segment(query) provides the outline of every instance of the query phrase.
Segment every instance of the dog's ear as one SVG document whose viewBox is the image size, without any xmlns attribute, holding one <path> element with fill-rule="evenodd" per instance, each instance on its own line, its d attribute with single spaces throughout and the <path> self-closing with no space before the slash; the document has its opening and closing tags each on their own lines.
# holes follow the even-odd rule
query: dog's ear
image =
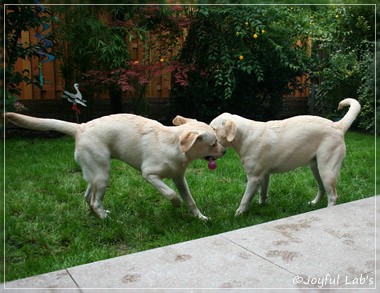
<svg viewBox="0 0 380 293">
<path fill-rule="evenodd" d="M 192 121 L 197 121 L 196 119 L 186 118 L 179 115 L 177 115 L 172 121 L 172 123 L 176 126 L 182 125 Z"/>
<path fill-rule="evenodd" d="M 234 140 L 236 133 L 236 124 L 231 120 L 227 120 L 224 122 L 224 126 L 226 133 L 227 141 L 230 142 L 232 142 Z"/>
<path fill-rule="evenodd" d="M 180 147 L 181 151 L 185 153 L 189 151 L 194 144 L 197 139 L 199 139 L 198 140 L 202 138 L 200 134 L 198 132 L 192 131 L 188 131 L 180 136 Z"/>
</svg>

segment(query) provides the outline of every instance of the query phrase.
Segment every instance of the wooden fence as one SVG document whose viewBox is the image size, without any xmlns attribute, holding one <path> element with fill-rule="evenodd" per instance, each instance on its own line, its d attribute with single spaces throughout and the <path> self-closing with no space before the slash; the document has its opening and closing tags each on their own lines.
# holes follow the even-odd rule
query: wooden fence
<svg viewBox="0 0 380 293">
<path fill-rule="evenodd" d="M 34 57 L 31 59 L 18 59 L 15 65 L 15 71 L 20 72 L 26 70 L 25 73 L 30 75 L 30 77 L 35 76 L 40 80 L 41 88 L 35 85 L 28 85 L 24 83 L 20 84 L 21 91 L 20 100 L 48 100 L 59 99 L 65 87 L 60 71 L 59 60 L 55 59 L 49 62 L 41 63 L 38 57 Z M 171 89 L 171 73 L 167 70 L 163 70 L 163 73 L 159 76 L 154 76 L 150 81 L 147 88 L 146 95 L 147 98 L 169 98 Z M 142 62 L 143 54 L 143 45 L 140 40 L 135 40 L 130 46 L 130 55 L 132 60 Z M 36 31 L 33 29 L 22 33 L 22 43 L 37 43 L 37 38 L 35 37 Z M 101 94 L 98 98 L 107 98 L 107 94 Z"/>
<path fill-rule="evenodd" d="M 15 65 L 15 71 L 22 72 L 26 69 L 25 74 L 28 74 L 30 77 L 37 76 L 43 88 L 33 85 L 28 85 L 24 83 L 20 83 L 21 91 L 20 100 L 38 100 L 57 99 L 62 93 L 63 87 L 63 83 L 59 69 L 59 60 L 56 59 L 50 62 L 41 63 L 38 57 L 34 57 L 31 59 L 18 59 Z M 32 29 L 28 31 L 23 31 L 21 39 L 22 43 L 37 43 L 36 31 Z"/>
<path fill-rule="evenodd" d="M 32 76 L 38 76 L 42 87 L 31 85 L 21 84 L 21 92 L 20 101 L 34 114 L 38 113 L 41 116 L 52 116 L 53 105 L 60 106 L 66 106 L 60 97 L 65 87 L 60 71 L 59 60 L 55 59 L 49 62 L 42 63 L 36 56 L 31 59 L 19 59 L 15 65 L 15 70 L 20 72 L 24 70 Z M 149 81 L 145 97 L 148 103 L 159 104 L 168 104 L 172 85 L 172 81 L 170 71 L 164 69 L 162 74 L 154 77 Z M 282 116 L 287 117 L 299 114 L 303 114 L 307 113 L 307 101 L 310 94 L 309 86 L 305 86 L 303 90 L 293 90 L 292 94 L 288 95 L 284 97 L 284 111 Z M 129 52 L 132 60 L 142 61 L 144 53 L 144 45 L 140 40 L 136 39 L 130 45 Z M 28 31 L 24 31 L 22 35 L 22 42 L 31 43 L 38 43 L 36 35 L 37 31 L 31 29 Z M 306 76 L 299 77 L 299 83 L 307 85 L 308 81 Z M 107 93 L 103 93 L 95 97 L 103 100 L 108 99 Z M 56 112 L 57 118 L 63 118 L 68 113 L 62 115 Z M 93 104 L 104 105 L 105 101 Z M 126 97 L 124 103 L 131 104 Z M 99 113 L 97 116 L 109 113 Z M 96 117 L 87 117 L 91 119 Z"/>
</svg>

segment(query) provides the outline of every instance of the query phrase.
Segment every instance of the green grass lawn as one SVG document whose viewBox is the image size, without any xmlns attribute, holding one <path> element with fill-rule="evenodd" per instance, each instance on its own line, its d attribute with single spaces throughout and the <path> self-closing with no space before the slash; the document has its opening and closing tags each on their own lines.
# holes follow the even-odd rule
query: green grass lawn
<svg viewBox="0 0 380 293">
<path fill-rule="evenodd" d="M 5 145 L 6 162 L 5 167 L 5 273 L 6 281 L 30 276 L 117 256 L 211 235 L 269 221 L 326 207 L 327 203 L 326 195 L 317 206 L 310 206 L 306 203 L 313 199 L 318 189 L 308 166 L 288 173 L 273 175 L 271 179 L 268 203 L 260 207 L 256 196 L 249 212 L 239 217 L 234 216 L 245 188 L 246 180 L 238 156 L 230 149 L 224 158 L 217 161 L 219 167 L 213 172 L 208 170 L 206 161 L 200 160 L 194 161 L 189 168 L 186 176 L 191 192 L 201 211 L 212 219 L 210 222 L 203 222 L 192 217 L 184 204 L 177 209 L 141 177 L 140 173 L 120 161 L 112 161 L 110 183 L 104 200 L 105 208 L 111 211 L 110 217 L 103 221 L 97 218 L 89 209 L 83 198 L 86 186 L 79 167 L 73 159 L 74 142 L 70 137 L 51 139 L 7 139 Z M 340 179 L 338 183 L 339 204 L 371 196 L 375 194 L 375 136 L 350 132 L 346 135 L 347 155 L 342 167 Z"/>
</svg>

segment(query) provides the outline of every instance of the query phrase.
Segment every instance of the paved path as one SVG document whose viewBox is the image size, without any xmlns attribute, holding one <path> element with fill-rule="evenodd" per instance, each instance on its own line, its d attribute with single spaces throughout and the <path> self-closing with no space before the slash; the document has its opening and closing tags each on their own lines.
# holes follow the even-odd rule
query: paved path
<svg viewBox="0 0 380 293">
<path fill-rule="evenodd" d="M 376 285 L 375 274 L 375 218 L 376 212 L 375 203 L 377 199 L 377 214 L 380 215 L 380 197 L 369 198 L 318 210 L 217 235 L 88 264 L 78 266 L 59 271 L 15 281 L 3 284 L 6 292 L 25 292 L 23 288 L 72 288 L 71 292 L 93 292 L 95 288 L 125 288 L 152 288 L 156 288 L 155 292 L 164 292 L 166 288 L 188 289 L 231 288 L 270 288 L 289 288 L 299 292 L 303 288 L 352 288 L 344 292 L 357 292 L 354 288 L 374 289 Z M 32 292 L 52 292 L 51 289 L 40 289 Z M 115 292 L 120 290 L 100 290 L 106 292 Z M 377 266 L 379 272 L 380 263 Z"/>
</svg>

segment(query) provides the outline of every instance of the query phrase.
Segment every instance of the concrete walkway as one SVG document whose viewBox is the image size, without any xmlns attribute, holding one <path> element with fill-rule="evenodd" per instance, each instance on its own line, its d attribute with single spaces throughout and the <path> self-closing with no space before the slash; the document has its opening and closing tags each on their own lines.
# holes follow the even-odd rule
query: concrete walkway
<svg viewBox="0 0 380 293">
<path fill-rule="evenodd" d="M 155 288 L 154 292 L 163 292 L 167 289 L 202 289 L 219 288 L 266 288 L 270 289 L 281 288 L 294 289 L 290 291 L 303 291 L 302 288 L 351 288 L 343 292 L 358 292 L 352 288 L 366 288 L 367 291 L 376 288 L 376 255 L 375 247 L 376 213 L 380 214 L 380 197 L 372 197 L 274 221 L 213 236 L 83 265 L 51 273 L 5 283 L 2 290 L 6 292 L 24 292 L 33 288 L 41 288 L 33 292 L 52 292 L 51 288 L 67 288 L 53 291 L 62 292 L 70 288 L 70 292 L 93 292 L 95 288 L 123 288 L 120 292 L 128 288 L 142 289 Z M 376 212 L 375 203 L 376 199 L 378 203 Z M 111 292 L 116 290 L 100 290 Z"/>
</svg>

